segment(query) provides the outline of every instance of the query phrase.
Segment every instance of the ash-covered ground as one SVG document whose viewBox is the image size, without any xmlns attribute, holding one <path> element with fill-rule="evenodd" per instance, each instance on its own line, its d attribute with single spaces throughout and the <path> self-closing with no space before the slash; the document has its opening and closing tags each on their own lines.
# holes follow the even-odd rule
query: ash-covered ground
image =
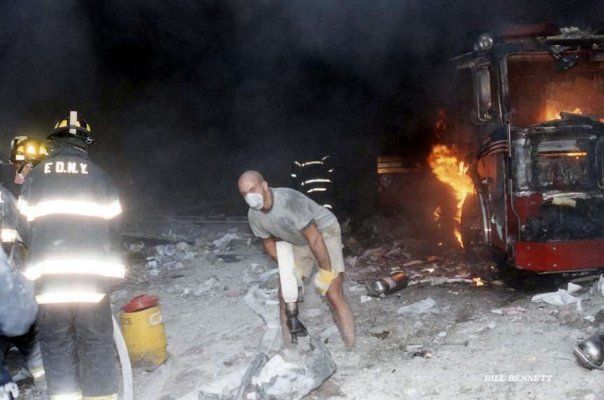
<svg viewBox="0 0 604 400">
<path fill-rule="evenodd" d="M 309 280 L 305 288 L 305 300 L 301 307 L 301 318 L 312 335 L 317 335 L 325 343 L 337 365 L 336 373 L 318 389 L 307 395 L 306 399 L 523 399 L 565 399 L 588 400 L 604 399 L 603 371 L 589 371 L 578 366 L 572 353 L 574 344 L 591 333 L 603 319 L 604 297 L 596 279 L 587 279 L 578 283 L 582 287 L 571 296 L 581 301 L 559 306 L 530 301 L 536 293 L 551 291 L 551 286 L 521 292 L 500 281 L 494 265 L 487 263 L 467 265 L 459 250 L 430 242 L 380 234 L 384 224 L 367 221 L 375 237 L 369 241 L 349 232 L 345 223 L 346 292 L 356 318 L 358 341 L 356 348 L 351 350 L 344 347 L 328 307 Z M 134 224 L 129 227 L 127 248 L 130 269 L 127 281 L 115 290 L 111 298 L 117 317 L 121 306 L 140 293 L 159 295 L 168 342 L 169 361 L 153 371 L 134 369 L 135 399 L 205 399 L 210 392 L 226 394 L 238 386 L 242 374 L 260 351 L 266 351 L 267 322 L 277 319 L 276 275 L 270 271 L 277 267 L 262 251 L 260 242 L 252 237 L 245 220 L 210 220 L 198 218 L 178 218 Z M 404 270 L 411 277 L 410 286 L 384 299 L 368 298 L 365 283 L 389 273 Z M 26 388 L 23 399 L 43 399 L 34 389 Z"/>
</svg>

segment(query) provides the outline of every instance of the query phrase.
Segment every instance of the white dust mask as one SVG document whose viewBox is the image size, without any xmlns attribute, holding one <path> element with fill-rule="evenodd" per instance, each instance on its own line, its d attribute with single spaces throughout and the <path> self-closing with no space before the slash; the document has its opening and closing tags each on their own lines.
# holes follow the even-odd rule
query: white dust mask
<svg viewBox="0 0 604 400">
<path fill-rule="evenodd" d="M 249 206 L 249 207 L 253 209 L 258 210 L 262 209 L 263 205 L 263 196 L 259 193 L 249 193 L 244 196 L 246 202 Z"/>
</svg>

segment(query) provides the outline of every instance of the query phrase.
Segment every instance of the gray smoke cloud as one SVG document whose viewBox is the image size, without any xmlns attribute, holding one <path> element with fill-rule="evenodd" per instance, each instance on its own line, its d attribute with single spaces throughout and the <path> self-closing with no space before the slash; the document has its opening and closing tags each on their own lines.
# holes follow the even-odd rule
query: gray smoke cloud
<svg viewBox="0 0 604 400">
<path fill-rule="evenodd" d="M 2 154 L 7 154 L 10 137 L 20 133 L 46 135 L 52 121 L 73 107 L 87 115 L 100 142 L 93 154 L 118 182 L 132 210 L 207 211 L 243 212 L 244 206 L 236 191 L 236 178 L 243 169 L 259 169 L 276 185 L 287 184 L 291 159 L 329 154 L 335 158 L 347 187 L 344 193 L 352 211 L 358 209 L 372 190 L 375 156 L 382 151 L 383 135 L 396 137 L 396 151 L 421 158 L 431 136 L 426 126 L 436 108 L 453 98 L 449 58 L 469 48 L 480 31 L 496 32 L 507 24 L 547 21 L 591 27 L 602 26 L 598 2 L 557 1 L 381 0 L 352 1 L 330 0 L 279 1 L 273 0 L 188 1 L 168 2 L 142 0 L 81 2 L 62 0 L 39 2 L 29 0 L 0 5 L 0 134 Z"/>
</svg>

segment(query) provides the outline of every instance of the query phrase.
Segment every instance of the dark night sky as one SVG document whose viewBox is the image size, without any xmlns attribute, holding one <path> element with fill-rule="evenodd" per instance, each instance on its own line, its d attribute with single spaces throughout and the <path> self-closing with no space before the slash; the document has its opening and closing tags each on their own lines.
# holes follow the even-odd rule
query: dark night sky
<svg viewBox="0 0 604 400">
<path fill-rule="evenodd" d="M 471 47 L 471 41 L 482 31 L 496 31 L 507 24 L 549 21 L 602 29 L 602 1 L 550 1 L 370 0 L 360 1 L 324 0 L 278 1 L 269 0 L 179 1 L 130 0 L 126 1 L 21 0 L 0 2 L 0 151 L 6 156 L 10 137 L 19 134 L 46 136 L 54 119 L 74 107 L 88 118 L 100 143 L 92 154 L 118 182 L 130 209 L 151 211 L 157 209 L 188 213 L 209 210 L 244 211 L 244 203 L 237 197 L 236 178 L 246 168 L 260 169 L 275 184 L 286 184 L 290 159 L 332 153 L 348 185 L 346 196 L 361 202 L 368 180 L 364 171 L 371 169 L 384 135 L 399 135 L 397 152 L 417 156 L 427 149 L 430 139 L 426 124 L 435 109 L 452 96 L 447 58 Z"/>
</svg>

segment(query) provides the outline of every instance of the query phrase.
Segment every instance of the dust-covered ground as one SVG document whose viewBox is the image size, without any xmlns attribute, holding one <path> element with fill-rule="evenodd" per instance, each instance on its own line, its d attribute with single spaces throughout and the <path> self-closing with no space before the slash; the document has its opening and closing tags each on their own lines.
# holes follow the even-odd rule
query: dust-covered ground
<svg viewBox="0 0 604 400">
<path fill-rule="evenodd" d="M 312 334 L 320 336 L 329 349 L 337 366 L 337 371 L 322 387 L 308 395 L 306 399 L 576 399 L 585 400 L 604 399 L 604 378 L 602 371 L 588 371 L 578 366 L 572 353 L 574 344 L 595 329 L 601 316 L 596 313 L 604 307 L 604 298 L 592 280 L 581 282 L 582 289 L 574 295 L 581 299 L 580 305 L 555 306 L 530 301 L 535 293 L 517 291 L 497 280 L 493 267 L 487 264 L 474 267 L 465 264 L 457 252 L 410 239 L 380 242 L 369 247 L 349 236 L 344 240 L 347 265 L 346 292 L 356 318 L 358 341 L 356 348 L 351 350 L 344 347 L 327 305 L 309 281 L 305 288 L 305 300 L 301 307 L 301 319 Z M 262 340 L 267 328 L 266 323 L 245 301 L 250 288 L 260 291 L 263 310 L 273 318 L 277 317 L 276 276 L 269 272 L 277 266 L 263 254 L 259 241 L 253 239 L 244 220 L 181 220 L 132 225 L 128 242 L 130 269 L 128 279 L 110 297 L 117 317 L 121 306 L 134 296 L 145 293 L 159 295 L 168 342 L 169 361 L 153 371 L 134 370 L 135 399 L 199 399 L 199 392 L 230 390 L 259 351 L 265 351 Z M 368 298 L 364 284 L 370 279 L 385 275 L 403 269 L 411 278 L 410 286 L 393 295 L 382 299 Z M 399 308 L 432 298 L 434 305 L 421 313 L 403 313 Z M 23 399 L 44 398 L 32 388 L 25 388 Z"/>
</svg>

